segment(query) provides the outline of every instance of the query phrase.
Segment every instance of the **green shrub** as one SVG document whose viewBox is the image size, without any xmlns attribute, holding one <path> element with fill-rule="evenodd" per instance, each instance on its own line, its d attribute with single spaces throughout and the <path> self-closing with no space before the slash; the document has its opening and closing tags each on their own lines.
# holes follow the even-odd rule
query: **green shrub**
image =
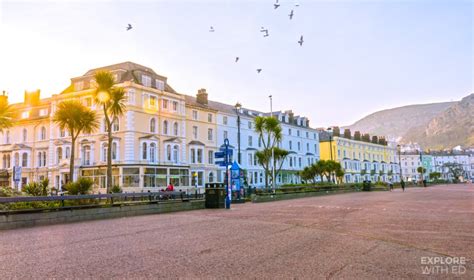
<svg viewBox="0 0 474 280">
<path fill-rule="evenodd" d="M 22 186 L 22 191 L 27 194 L 33 196 L 47 196 L 48 194 L 49 179 L 45 179 L 40 182 L 32 182 Z"/>
<path fill-rule="evenodd" d="M 111 190 L 112 193 L 122 193 L 122 188 L 120 186 L 116 185 L 114 185 Z"/>
<path fill-rule="evenodd" d="M 93 186 L 93 182 L 90 178 L 81 177 L 75 182 L 71 182 L 67 183 L 64 187 L 70 195 L 80 195 L 89 194 L 91 191 Z"/>
<path fill-rule="evenodd" d="M 0 197 L 10 197 L 21 196 L 22 194 L 16 190 L 8 186 L 1 186 L 0 189 Z"/>
</svg>

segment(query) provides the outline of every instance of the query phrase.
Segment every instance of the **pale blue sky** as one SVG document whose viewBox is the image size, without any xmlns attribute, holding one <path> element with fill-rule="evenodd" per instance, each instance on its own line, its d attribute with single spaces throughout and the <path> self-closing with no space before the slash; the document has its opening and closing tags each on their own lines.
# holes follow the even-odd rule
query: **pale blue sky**
<svg viewBox="0 0 474 280">
<path fill-rule="evenodd" d="M 473 71 L 473 1 L 319 1 L 299 0 L 300 7 L 294 7 L 295 0 L 280 0 L 281 7 L 275 11 L 272 6 L 274 0 L 236 1 L 33 1 L 25 2 L 0 0 L 0 88 L 9 91 L 11 101 L 22 101 L 24 89 L 40 88 L 45 97 L 59 92 L 67 86 L 70 78 L 84 74 L 88 69 L 126 61 L 133 61 L 150 67 L 158 73 L 168 77 L 168 83 L 180 93 L 195 94 L 199 88 L 206 88 L 211 99 L 232 104 L 239 100 L 244 106 L 269 112 L 269 93 L 274 96 L 274 109 L 293 109 L 295 113 L 308 116 L 313 127 L 349 124 L 376 110 L 409 104 L 456 100 L 474 92 Z M 268 28 L 270 36 L 264 39 L 259 31 L 261 26 Z M 300 35 L 304 35 L 305 42 L 302 48 L 297 43 Z M 126 23 L 134 25 L 133 31 L 125 32 Z M 295 17 L 290 21 L 287 15 L 294 8 Z M 207 32 L 211 24 L 217 32 Z M 255 73 L 257 68 L 263 68 L 262 74 Z M 240 56 L 240 62 L 234 63 L 235 56 Z"/>
</svg>

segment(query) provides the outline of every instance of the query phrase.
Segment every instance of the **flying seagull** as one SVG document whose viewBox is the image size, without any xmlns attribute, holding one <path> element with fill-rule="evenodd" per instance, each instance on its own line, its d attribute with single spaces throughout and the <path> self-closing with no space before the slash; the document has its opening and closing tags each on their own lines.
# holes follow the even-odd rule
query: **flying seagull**
<svg viewBox="0 0 474 280">
<path fill-rule="evenodd" d="M 260 69 L 256 69 L 257 73 L 259 73 L 263 70 L 259 68 Z"/>
<path fill-rule="evenodd" d="M 239 57 L 236 57 L 235 60 L 235 62 L 238 62 L 239 61 Z"/>
<path fill-rule="evenodd" d="M 303 38 L 303 35 L 301 35 L 300 40 L 299 39 L 298 44 L 300 44 L 301 47 L 304 41 Z"/>
<path fill-rule="evenodd" d="M 128 24 L 128 26 L 126 28 L 127 31 L 131 30 L 133 28 L 131 24 Z"/>
<path fill-rule="evenodd" d="M 274 3 L 274 9 L 277 9 L 280 5 L 278 2 L 278 0 L 276 0 L 276 3 Z"/>
<path fill-rule="evenodd" d="M 215 31 L 213 27 L 214 26 L 210 26 L 209 32 L 214 32 Z"/>
<path fill-rule="evenodd" d="M 292 9 L 289 15 L 289 19 L 291 20 L 294 14 L 294 12 Z"/>
<path fill-rule="evenodd" d="M 295 5 L 295 7 L 299 7 L 299 3 L 296 2 Z"/>
<path fill-rule="evenodd" d="M 268 30 L 263 31 L 265 32 L 264 36 L 262 37 L 268 37 L 269 35 Z"/>
</svg>

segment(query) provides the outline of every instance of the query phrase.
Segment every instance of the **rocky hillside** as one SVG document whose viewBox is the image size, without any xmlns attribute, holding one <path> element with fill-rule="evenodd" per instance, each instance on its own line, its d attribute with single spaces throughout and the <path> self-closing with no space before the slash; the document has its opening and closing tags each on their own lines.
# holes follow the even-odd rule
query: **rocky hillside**
<svg viewBox="0 0 474 280">
<path fill-rule="evenodd" d="M 474 94 L 471 94 L 447 109 L 430 120 L 428 124 L 420 127 L 413 127 L 407 132 L 403 138 L 403 142 L 417 142 L 423 147 L 433 149 L 438 149 L 451 148 L 458 145 L 471 147 L 474 146 Z"/>
<path fill-rule="evenodd" d="M 367 116 L 348 127 L 353 131 L 358 131 L 365 132 L 376 135 L 384 135 L 390 138 L 401 139 L 401 143 L 414 142 L 420 143 L 424 149 L 438 149 L 451 148 L 458 145 L 467 146 L 474 146 L 474 94 L 471 94 L 460 101 L 406 106 L 376 112 Z"/>
<path fill-rule="evenodd" d="M 413 127 L 419 127 L 427 125 L 433 118 L 457 102 L 445 102 L 443 103 L 424 104 L 418 105 L 412 105 L 379 111 L 371 114 L 354 123 L 348 127 L 352 132 L 359 131 L 376 135 L 383 135 L 392 138 L 399 138 L 403 136 Z"/>
</svg>

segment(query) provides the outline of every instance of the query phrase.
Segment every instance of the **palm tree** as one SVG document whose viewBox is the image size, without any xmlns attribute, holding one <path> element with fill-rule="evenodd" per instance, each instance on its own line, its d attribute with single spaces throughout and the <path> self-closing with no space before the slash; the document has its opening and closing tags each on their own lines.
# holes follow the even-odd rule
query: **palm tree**
<svg viewBox="0 0 474 280">
<path fill-rule="evenodd" d="M 115 80 L 111 72 L 105 71 L 99 71 L 95 73 L 96 90 L 94 92 L 94 102 L 102 108 L 105 119 L 105 126 L 107 133 L 108 146 L 107 153 L 107 193 L 109 193 L 112 187 L 112 127 L 115 121 L 125 113 L 126 107 L 125 103 L 126 99 L 125 91 L 123 88 L 114 86 Z"/>
<path fill-rule="evenodd" d="M 53 121 L 58 124 L 59 128 L 63 130 L 67 130 L 71 136 L 70 172 L 69 176 L 73 182 L 74 180 L 74 170 L 75 148 L 75 144 L 78 136 L 82 133 L 90 134 L 99 127 L 99 122 L 98 124 L 96 113 L 76 100 L 68 100 L 60 103 L 53 117 Z"/>
<path fill-rule="evenodd" d="M 0 101 L 0 132 L 3 132 L 3 130 L 12 126 L 12 111 L 11 107 L 8 103 L 7 99 L 5 98 Z"/>
<path fill-rule="evenodd" d="M 261 142 L 263 146 L 263 150 L 256 153 L 257 158 L 260 165 L 264 168 L 265 172 L 265 185 L 268 189 L 268 175 L 270 174 L 271 170 L 270 171 L 271 166 L 270 164 L 272 160 L 272 149 L 274 154 L 274 158 L 276 158 L 275 152 L 278 151 L 274 148 L 281 142 L 283 136 L 281 127 L 279 122 L 276 118 L 272 117 L 262 117 L 258 116 L 255 120 L 255 130 L 258 134 Z M 281 152 L 280 160 L 284 160 L 287 154 Z M 278 159 L 274 161 L 274 165 L 275 164 Z"/>
</svg>

